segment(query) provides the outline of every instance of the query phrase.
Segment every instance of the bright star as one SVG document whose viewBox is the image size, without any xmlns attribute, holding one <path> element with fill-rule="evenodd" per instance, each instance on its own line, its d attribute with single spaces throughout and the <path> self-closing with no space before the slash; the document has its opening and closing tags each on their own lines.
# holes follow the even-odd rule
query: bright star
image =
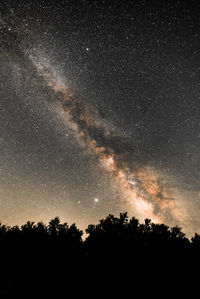
<svg viewBox="0 0 200 299">
<path fill-rule="evenodd" d="M 132 185 L 136 185 L 136 182 L 132 180 L 129 180 L 130 184 Z"/>
</svg>

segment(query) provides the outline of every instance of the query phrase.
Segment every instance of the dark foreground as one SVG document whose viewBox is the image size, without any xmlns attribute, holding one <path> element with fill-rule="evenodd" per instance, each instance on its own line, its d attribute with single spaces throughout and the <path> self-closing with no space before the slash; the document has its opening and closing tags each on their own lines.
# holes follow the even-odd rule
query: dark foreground
<svg viewBox="0 0 200 299">
<path fill-rule="evenodd" d="M 98 225 L 89 225 L 87 231 L 87 238 L 83 241 L 82 232 L 74 225 L 61 224 L 58 217 L 51 220 L 48 225 L 37 223 L 28 222 L 20 228 L 0 225 L 0 252 L 1 256 L 0 277 L 0 298 L 46 298 L 50 296 L 56 298 L 93 297 L 91 298 L 108 297 L 113 298 L 117 296 L 135 298 L 153 295 L 162 299 L 167 295 L 179 294 L 178 299 L 183 294 L 193 298 L 192 294 L 200 292 L 200 237 L 197 233 L 190 241 L 184 234 L 179 227 L 170 228 L 163 224 L 154 224 L 148 219 L 141 225 L 136 218 L 128 219 L 126 212 L 118 218 L 111 215 L 100 221 Z"/>
</svg>

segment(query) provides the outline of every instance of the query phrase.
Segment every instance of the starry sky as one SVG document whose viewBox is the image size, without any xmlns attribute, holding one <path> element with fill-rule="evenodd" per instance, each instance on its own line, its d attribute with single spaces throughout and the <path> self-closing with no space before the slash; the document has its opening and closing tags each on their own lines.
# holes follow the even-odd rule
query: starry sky
<svg viewBox="0 0 200 299">
<path fill-rule="evenodd" d="M 84 228 L 111 213 L 116 215 L 124 211 L 128 211 L 128 215 L 137 217 L 141 222 L 147 217 L 158 223 L 163 222 L 171 226 L 180 225 L 188 235 L 200 231 L 199 215 L 200 211 L 200 122 L 200 34 L 199 1 L 192 0 L 184 1 L 141 0 L 135 1 L 47 0 L 10 0 L 0 2 L 0 218 L 2 222 L 11 225 L 21 224 L 29 220 L 46 222 L 56 215 L 70 223 L 75 222 L 80 228 Z"/>
</svg>

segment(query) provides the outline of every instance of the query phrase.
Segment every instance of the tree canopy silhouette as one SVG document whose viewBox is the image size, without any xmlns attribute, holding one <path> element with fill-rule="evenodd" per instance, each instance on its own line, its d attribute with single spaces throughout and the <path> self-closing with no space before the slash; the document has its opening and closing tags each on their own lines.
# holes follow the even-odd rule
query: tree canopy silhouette
<svg viewBox="0 0 200 299">
<path fill-rule="evenodd" d="M 41 222 L 36 223 L 28 221 L 20 227 L 16 226 L 11 227 L 0 223 L 0 236 L 1 280 L 3 283 L 0 287 L 0 298 L 3 298 L 3 294 L 12 295 L 16 293 L 16 289 L 20 286 L 22 279 L 24 289 L 30 288 L 33 291 L 41 286 L 48 285 L 49 291 L 53 286 L 59 288 L 67 282 L 69 289 L 73 284 L 81 286 L 83 280 L 86 284 L 88 279 L 94 286 L 98 281 L 103 279 L 105 286 L 109 282 L 111 272 L 116 282 L 120 280 L 119 285 L 126 283 L 130 278 L 135 285 L 152 283 L 155 278 L 160 283 L 164 281 L 158 274 L 166 275 L 167 271 L 171 271 L 170 275 L 173 281 L 184 281 L 184 277 L 183 273 L 189 273 L 193 275 L 192 267 L 196 264 L 196 268 L 200 266 L 200 235 L 196 233 L 191 239 L 187 238 L 180 227 L 176 226 L 171 228 L 164 224 L 155 224 L 149 219 L 145 219 L 144 223 L 140 223 L 135 217 L 129 219 L 127 213 L 120 213 L 119 217 L 110 214 L 106 218 L 102 219 L 96 224 L 89 224 L 86 230 L 86 238 L 83 240 L 83 232 L 74 224 L 61 223 L 59 217 L 50 220 L 48 224 Z M 122 273 L 127 273 L 131 268 L 131 275 L 125 277 Z M 10 278 L 9 282 L 5 279 L 9 272 Z M 196 279 L 194 276 L 193 280 L 195 283 Z M 151 272 L 151 275 L 145 274 Z"/>
</svg>

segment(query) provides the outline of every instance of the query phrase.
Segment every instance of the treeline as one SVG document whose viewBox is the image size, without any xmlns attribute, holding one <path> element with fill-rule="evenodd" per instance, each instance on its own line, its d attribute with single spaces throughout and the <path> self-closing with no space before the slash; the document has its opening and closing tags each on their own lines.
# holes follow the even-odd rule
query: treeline
<svg viewBox="0 0 200 299">
<path fill-rule="evenodd" d="M 142 224 L 134 217 L 129 219 L 126 213 L 121 213 L 119 217 L 111 215 L 99 221 L 98 225 L 89 225 L 86 230 L 87 236 L 83 240 L 83 232 L 74 224 L 61 223 L 58 216 L 51 220 L 47 225 L 41 222 L 35 223 L 29 221 L 20 227 L 16 226 L 10 227 L 0 224 L 0 239 L 1 275 L 0 298 L 21 294 L 24 290 L 34 292 L 40 289 L 50 292 L 57 288 L 57 292 L 65 286 L 69 289 L 73 287 L 73 291 L 78 290 L 74 285 L 85 287 L 88 283 L 94 286 L 98 283 L 107 288 L 111 286 L 108 282 L 115 277 L 115 289 L 121 285 L 129 287 L 135 283 L 135 287 L 141 284 L 150 285 L 154 282 L 165 283 L 170 271 L 171 286 L 175 282 L 185 283 L 189 284 L 188 275 L 194 286 L 198 280 L 198 275 L 194 275 L 194 268 L 200 268 L 200 235 L 196 234 L 189 240 L 178 226 L 171 228 L 164 224 L 155 224 L 148 219 Z M 166 280 L 160 280 L 163 276 Z"/>
<path fill-rule="evenodd" d="M 107 216 L 105 219 L 101 219 L 97 225 L 89 225 L 86 231 L 87 236 L 83 241 L 83 231 L 78 228 L 75 223 L 69 226 L 67 223 L 61 223 L 59 217 L 56 217 L 47 224 L 40 222 L 37 223 L 28 221 L 20 227 L 16 226 L 11 227 L 0 223 L 0 233 L 1 251 L 26 250 L 31 250 L 38 251 L 43 248 L 44 249 L 53 250 L 55 255 L 71 251 L 82 256 L 95 256 L 119 254 L 123 251 L 130 252 L 137 250 L 159 250 L 164 249 L 170 251 L 182 250 L 189 249 L 196 250 L 200 249 L 200 235 L 196 233 L 191 239 L 188 239 L 180 227 L 176 226 L 171 228 L 164 224 L 155 224 L 149 219 L 145 219 L 144 224 L 140 224 L 138 220 L 133 216 L 130 220 L 126 213 L 121 213 L 119 217 L 112 215 Z"/>
</svg>

